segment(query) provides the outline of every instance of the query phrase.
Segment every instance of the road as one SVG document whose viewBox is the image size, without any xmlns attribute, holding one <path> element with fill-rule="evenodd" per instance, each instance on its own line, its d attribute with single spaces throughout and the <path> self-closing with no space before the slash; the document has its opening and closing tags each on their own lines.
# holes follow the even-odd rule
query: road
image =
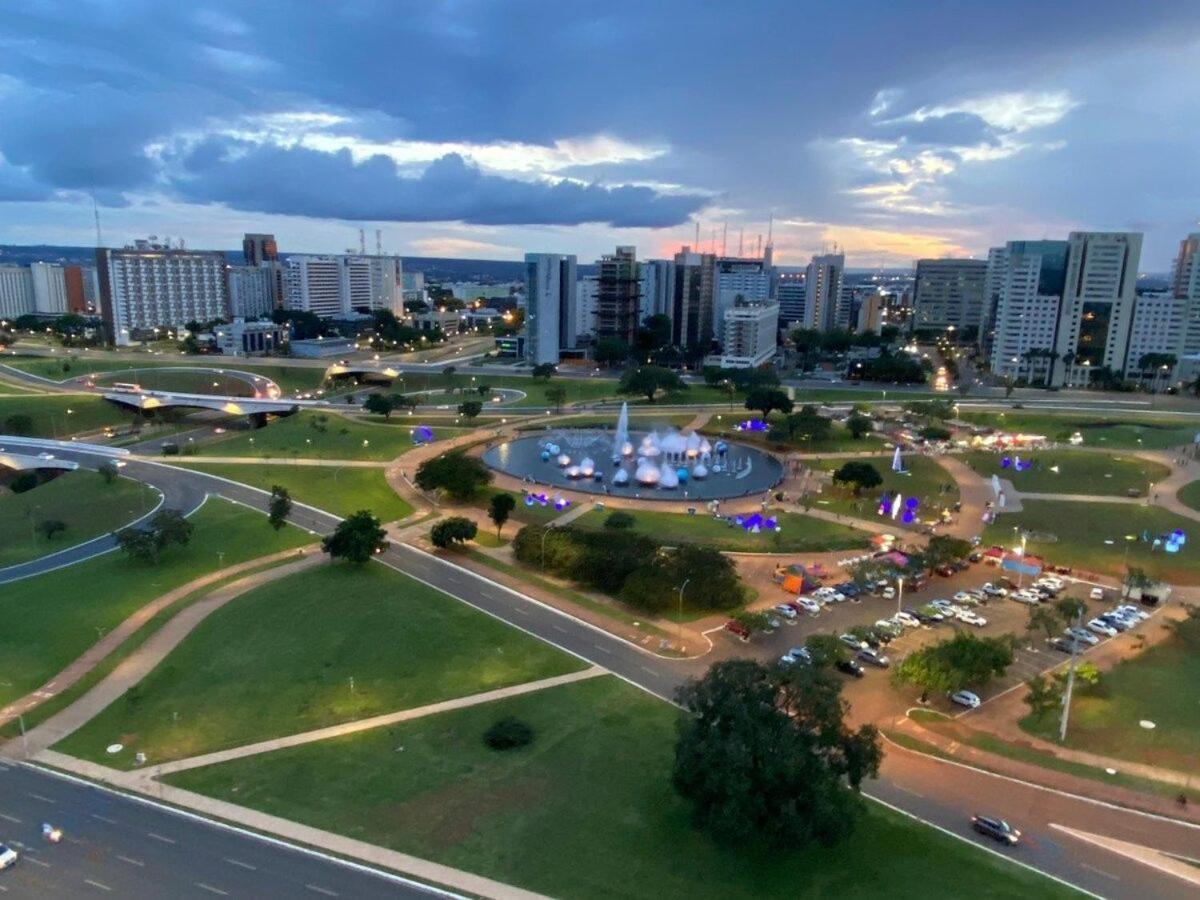
<svg viewBox="0 0 1200 900">
<path fill-rule="evenodd" d="M 1058 794 L 893 747 L 887 755 L 881 777 L 870 784 L 867 794 L 991 850 L 996 846 L 969 831 L 969 816 L 980 811 L 1007 818 L 1030 838 L 1019 848 L 1004 853 L 1045 873 L 1104 897 L 1194 897 L 1194 889 L 1172 876 L 1060 835 L 1050 826 L 1061 825 L 1087 832 L 1116 837 L 1195 858 L 1200 855 L 1200 828 Z M 707 663 L 663 660 L 607 633 L 507 589 L 454 564 L 405 545 L 393 545 L 377 558 L 383 563 L 586 660 L 663 699 L 670 699 L 686 678 L 702 673 Z M 145 463 L 159 483 L 180 491 L 210 492 L 265 511 L 267 494 L 199 472 Z M 319 533 L 330 531 L 338 520 L 333 515 L 297 505 L 291 518 L 298 525 Z M 95 465 L 87 451 L 76 450 L 63 456 Z"/>
<path fill-rule="evenodd" d="M 17 848 L 22 856 L 16 867 L 0 873 L 0 894 L 16 897 L 47 897 L 212 898 L 221 896 L 267 898 L 425 898 L 451 895 L 409 883 L 402 879 L 259 838 L 186 815 L 28 767 L 11 765 L 0 766 L 0 840 Z M 54 846 L 41 838 L 40 824 L 47 821 L 64 830 L 63 841 Z"/>
</svg>

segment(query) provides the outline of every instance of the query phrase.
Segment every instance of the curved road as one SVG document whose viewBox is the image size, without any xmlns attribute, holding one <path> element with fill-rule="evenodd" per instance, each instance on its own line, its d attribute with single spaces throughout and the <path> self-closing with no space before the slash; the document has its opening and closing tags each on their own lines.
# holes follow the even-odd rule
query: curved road
<svg viewBox="0 0 1200 900">
<path fill-rule="evenodd" d="M 994 852 L 997 845 L 972 834 L 967 824 L 972 813 L 986 812 L 1007 818 L 1021 828 L 1028 840 L 1016 849 L 1001 852 L 1044 873 L 1103 897 L 1195 897 L 1195 889 L 1180 879 L 1146 865 L 1126 859 L 1062 834 L 1055 826 L 1112 837 L 1194 858 L 1200 855 L 1200 828 L 1055 792 L 906 751 L 890 748 L 879 779 L 869 785 L 868 795 Z M 670 700 L 681 683 L 707 668 L 703 662 L 681 662 L 657 658 L 622 640 L 454 564 L 411 547 L 393 544 L 379 557 L 379 561 L 611 672 L 656 696 Z M 268 493 L 199 472 L 149 462 L 129 463 L 126 474 L 151 477 L 159 488 L 196 497 L 210 492 L 265 512 Z M 340 520 L 331 514 L 296 504 L 291 521 L 316 533 L 328 533 Z M 95 465 L 97 457 L 77 447 L 61 455 Z"/>
</svg>

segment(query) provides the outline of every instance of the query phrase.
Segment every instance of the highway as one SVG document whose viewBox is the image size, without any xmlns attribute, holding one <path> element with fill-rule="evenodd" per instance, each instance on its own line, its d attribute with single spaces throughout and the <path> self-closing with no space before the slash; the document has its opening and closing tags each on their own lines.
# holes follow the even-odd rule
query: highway
<svg viewBox="0 0 1200 900">
<path fill-rule="evenodd" d="M 869 784 L 867 794 L 934 825 L 1102 897 L 1195 897 L 1195 888 L 1169 874 L 1114 855 L 1055 831 L 1056 825 L 1121 839 L 1193 858 L 1200 857 L 1200 828 L 1052 792 L 889 746 L 880 779 Z M 393 545 L 378 557 L 379 561 L 584 659 L 601 666 L 642 689 L 669 701 L 684 679 L 701 673 L 708 662 L 683 662 L 661 659 L 602 631 L 442 559 L 405 545 Z M 267 504 L 267 494 L 199 472 L 144 462 L 124 470 L 134 476 L 151 475 L 159 486 L 193 497 L 210 492 L 264 511 Z M 1027 839 L 1020 847 L 1005 851 L 970 831 L 969 818 L 977 812 L 1004 817 L 1025 833 Z M 339 520 L 330 514 L 297 505 L 291 518 L 294 523 L 318 533 L 330 531 Z M 96 465 L 96 459 L 81 449 L 62 454 L 85 464 Z"/>
</svg>

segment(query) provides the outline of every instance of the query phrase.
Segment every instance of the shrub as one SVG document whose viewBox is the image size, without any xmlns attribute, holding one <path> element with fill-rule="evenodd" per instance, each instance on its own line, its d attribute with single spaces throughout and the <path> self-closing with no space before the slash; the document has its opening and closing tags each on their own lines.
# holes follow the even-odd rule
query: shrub
<svg viewBox="0 0 1200 900">
<path fill-rule="evenodd" d="M 504 751 L 529 745 L 534 740 L 534 733 L 532 727 L 523 721 L 511 716 L 508 716 L 496 722 L 486 730 L 483 736 L 484 743 L 493 750 Z"/>
<path fill-rule="evenodd" d="M 635 519 L 633 515 L 627 512 L 619 511 L 615 511 L 608 516 L 603 523 L 605 528 L 620 530 L 632 528 L 635 523 Z"/>
</svg>

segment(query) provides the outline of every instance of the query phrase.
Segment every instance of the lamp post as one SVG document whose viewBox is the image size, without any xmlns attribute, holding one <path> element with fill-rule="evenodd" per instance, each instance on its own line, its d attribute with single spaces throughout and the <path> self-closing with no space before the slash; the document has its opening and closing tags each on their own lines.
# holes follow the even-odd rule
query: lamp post
<svg viewBox="0 0 1200 900">
<path fill-rule="evenodd" d="M 1028 533 L 1023 531 L 1020 534 L 1021 545 L 1020 548 L 1020 566 L 1018 569 L 1018 585 L 1017 589 L 1019 590 L 1023 587 L 1024 563 Z M 1013 530 L 1017 530 L 1015 525 Z"/>
<path fill-rule="evenodd" d="M 1059 739 L 1060 743 L 1065 743 L 1067 731 L 1070 707 L 1080 642 L 1075 636 L 1068 634 L 1071 641 L 1071 655 L 1066 685 L 1062 702 Z M 1075 628 L 1082 628 L 1082 605 L 1076 609 Z"/>
<path fill-rule="evenodd" d="M 677 625 L 678 629 L 681 652 L 683 647 L 682 622 L 682 614 L 684 591 L 690 580 L 690 578 L 684 580 L 679 589 L 679 597 Z"/>
<path fill-rule="evenodd" d="M 902 609 L 903 585 L 904 577 L 900 575 L 897 579 L 898 590 L 897 593 L 897 613 L 899 613 Z"/>
</svg>

